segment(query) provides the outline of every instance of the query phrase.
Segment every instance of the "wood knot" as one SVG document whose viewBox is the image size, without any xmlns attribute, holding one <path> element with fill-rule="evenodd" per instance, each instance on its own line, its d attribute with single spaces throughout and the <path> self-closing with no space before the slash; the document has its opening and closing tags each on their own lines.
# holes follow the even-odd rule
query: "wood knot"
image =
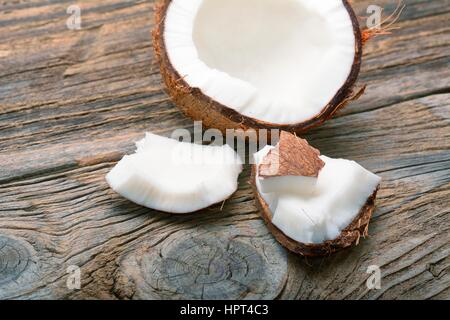
<svg viewBox="0 0 450 320">
<path fill-rule="evenodd" d="M 272 299 L 277 297 L 282 289 L 286 280 L 287 272 L 287 256 L 285 250 L 278 246 L 272 237 L 268 234 L 258 237 L 251 237 L 242 234 L 241 230 L 231 231 L 223 226 L 223 230 L 211 230 L 205 233 L 189 232 L 185 230 L 182 235 L 178 234 L 170 237 L 156 247 L 138 248 L 121 263 L 121 271 L 131 278 L 137 287 L 133 298 L 155 299 Z"/>
<path fill-rule="evenodd" d="M 31 254 L 28 248 L 21 241 L 4 235 L 0 235 L 0 287 L 18 279 L 27 269 L 30 263 L 31 258 Z"/>
</svg>

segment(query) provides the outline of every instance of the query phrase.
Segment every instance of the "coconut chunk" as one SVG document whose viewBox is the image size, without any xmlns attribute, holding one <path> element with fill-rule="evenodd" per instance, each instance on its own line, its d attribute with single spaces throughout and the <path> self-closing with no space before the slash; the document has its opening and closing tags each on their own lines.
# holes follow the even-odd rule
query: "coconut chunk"
<svg viewBox="0 0 450 320">
<path fill-rule="evenodd" d="M 276 147 L 268 146 L 254 155 L 256 174 L 255 183 L 257 191 L 269 209 L 271 222 L 289 238 L 304 244 L 319 244 L 337 239 L 341 234 L 354 220 L 378 187 L 381 178 L 365 169 L 354 161 L 342 159 L 334 159 L 316 154 L 324 164 L 318 173 L 317 177 L 291 176 L 261 177 L 259 174 L 260 166 Z M 312 160 L 304 162 L 308 166 Z M 314 154 L 309 156 L 314 158 Z"/>
<path fill-rule="evenodd" d="M 190 88 L 197 88 L 212 101 L 235 111 L 240 115 L 262 122 L 280 125 L 291 125 L 306 122 L 321 115 L 328 105 L 332 110 L 345 99 L 359 72 L 360 37 L 355 37 L 359 32 L 356 19 L 346 0 L 189 0 L 164 0 L 167 6 L 163 13 L 163 27 L 157 35 L 157 51 L 165 50 L 163 67 L 175 71 Z M 176 97 L 181 94 L 175 87 L 170 89 Z M 182 107 L 192 109 L 195 105 Z M 163 71 L 163 76 L 169 76 Z"/>
<path fill-rule="evenodd" d="M 217 146 L 205 146 L 177 141 L 173 139 L 158 136 L 147 132 L 144 139 L 136 143 L 137 147 L 136 153 L 124 156 L 122 160 L 107 174 L 106 179 L 111 188 L 124 197 L 140 205 L 161 211 L 180 214 L 197 211 L 229 198 L 236 190 L 238 186 L 238 177 L 242 169 L 242 163 L 235 151 L 229 145 Z"/>
<path fill-rule="evenodd" d="M 324 162 L 319 158 L 320 152 L 308 144 L 306 140 L 297 137 L 289 133 L 282 131 L 280 135 L 280 140 L 277 146 L 269 151 L 267 155 L 264 158 L 258 169 L 259 176 L 265 178 L 285 176 L 317 177 L 318 173 L 324 166 Z"/>
</svg>

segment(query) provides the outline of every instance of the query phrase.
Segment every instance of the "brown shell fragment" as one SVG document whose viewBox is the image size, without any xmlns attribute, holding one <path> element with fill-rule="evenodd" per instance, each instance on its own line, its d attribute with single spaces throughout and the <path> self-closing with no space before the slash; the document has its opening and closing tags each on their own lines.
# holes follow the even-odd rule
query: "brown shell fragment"
<svg viewBox="0 0 450 320">
<path fill-rule="evenodd" d="M 280 176 L 296 176 L 317 177 L 320 170 L 324 167 L 325 163 L 319 158 L 320 154 L 320 151 L 310 146 L 307 141 L 283 130 L 280 135 L 279 144 L 266 155 L 259 166 L 259 176 L 266 178 Z"/>
</svg>

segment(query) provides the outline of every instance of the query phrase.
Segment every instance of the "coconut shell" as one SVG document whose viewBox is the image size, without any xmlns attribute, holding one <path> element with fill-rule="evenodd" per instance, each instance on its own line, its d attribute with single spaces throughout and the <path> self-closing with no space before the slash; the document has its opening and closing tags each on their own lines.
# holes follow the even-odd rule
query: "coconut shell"
<svg viewBox="0 0 450 320">
<path fill-rule="evenodd" d="M 273 215 L 268 205 L 258 191 L 256 185 L 256 165 L 253 165 L 251 178 L 250 182 L 253 188 L 254 193 L 259 215 L 262 217 L 270 231 L 279 243 L 289 250 L 297 254 L 307 257 L 327 256 L 333 253 L 359 244 L 361 237 L 367 237 L 369 224 L 371 218 L 375 207 L 375 200 L 378 189 L 378 187 L 367 200 L 365 204 L 361 209 L 359 213 L 347 228 L 346 227 L 336 239 L 327 241 L 320 244 L 307 244 L 299 242 L 288 237 L 272 223 L 272 219 Z"/>
<path fill-rule="evenodd" d="M 187 83 L 173 67 L 166 51 L 164 36 L 164 18 L 171 0 L 159 0 L 155 7 L 156 25 L 153 31 L 153 44 L 160 68 L 161 73 L 169 94 L 174 102 L 184 114 L 196 121 L 202 121 L 205 127 L 212 127 L 220 130 L 225 134 L 227 129 L 240 129 L 245 130 L 254 129 L 258 131 L 262 129 L 274 129 L 283 130 L 300 134 L 320 125 L 325 121 L 329 119 L 340 109 L 364 93 L 364 87 L 354 92 L 354 86 L 360 70 L 362 53 L 362 40 L 360 28 L 356 15 L 347 0 L 342 0 L 345 7 L 351 17 L 356 44 L 354 62 L 350 73 L 346 81 L 327 105 L 314 117 L 300 123 L 292 124 L 277 124 L 263 121 L 245 116 L 205 95 L 199 88 L 192 88 Z"/>
</svg>

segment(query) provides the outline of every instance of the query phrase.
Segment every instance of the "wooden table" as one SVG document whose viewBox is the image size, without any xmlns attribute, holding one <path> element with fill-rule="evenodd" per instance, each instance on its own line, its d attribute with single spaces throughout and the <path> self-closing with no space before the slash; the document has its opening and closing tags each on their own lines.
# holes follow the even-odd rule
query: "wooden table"
<svg viewBox="0 0 450 320">
<path fill-rule="evenodd" d="M 0 4 L 0 298 L 101 298 L 114 299 L 199 298 L 332 299 L 450 298 L 450 125 L 450 24 L 450 0 L 410 0 L 394 34 L 371 41 L 365 49 L 360 83 L 369 85 L 366 94 L 320 128 L 310 132 L 306 137 L 327 156 L 352 158 L 383 177 L 377 208 L 370 226 L 370 236 L 353 249 L 321 259 L 307 259 L 289 254 L 275 242 L 256 213 L 253 196 L 248 181 L 249 167 L 241 174 L 239 190 L 222 207 L 216 206 L 198 214 L 174 217 L 134 205 L 110 190 L 104 176 L 124 154 L 134 151 L 133 141 L 141 138 L 146 130 L 166 135 L 176 128 L 192 128 L 192 121 L 184 117 L 170 101 L 164 91 L 152 48 L 150 34 L 154 22 L 152 1 L 3 0 Z M 66 25 L 68 6 L 75 3 L 81 6 L 81 30 L 69 30 Z M 366 284 L 368 267 L 373 265 L 381 267 L 381 290 L 369 290 Z M 76 275 L 69 266 L 78 266 L 81 273 L 81 290 L 66 285 Z M 357 12 L 362 17 L 371 0 L 353 1 Z M 395 0 L 378 0 L 389 14 L 396 6 Z"/>
</svg>

